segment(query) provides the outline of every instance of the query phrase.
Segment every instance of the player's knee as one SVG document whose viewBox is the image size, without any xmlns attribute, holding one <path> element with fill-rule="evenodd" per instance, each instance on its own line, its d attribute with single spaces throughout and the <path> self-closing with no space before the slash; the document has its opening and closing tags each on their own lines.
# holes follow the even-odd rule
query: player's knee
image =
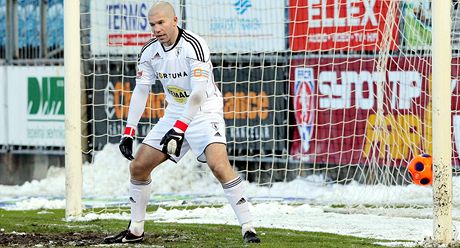
<svg viewBox="0 0 460 248">
<path fill-rule="evenodd" d="M 221 164 L 217 164 L 210 166 L 210 168 L 213 173 L 218 179 L 223 178 L 225 177 L 227 170 L 228 172 L 227 164 L 223 163 L 219 163 Z"/>
<path fill-rule="evenodd" d="M 130 163 L 130 174 L 132 179 L 139 180 L 146 180 L 150 177 L 149 176 L 150 173 L 146 170 L 144 165 L 140 162 L 135 159 Z"/>
</svg>

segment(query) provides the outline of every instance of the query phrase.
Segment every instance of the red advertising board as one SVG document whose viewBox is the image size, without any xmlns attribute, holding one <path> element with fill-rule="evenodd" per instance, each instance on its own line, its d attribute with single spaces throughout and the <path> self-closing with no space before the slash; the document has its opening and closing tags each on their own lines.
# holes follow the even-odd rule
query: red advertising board
<svg viewBox="0 0 460 248">
<path fill-rule="evenodd" d="M 313 58 L 293 60 L 291 73 L 291 98 L 297 123 L 290 154 L 309 163 L 326 164 L 369 164 L 369 161 L 389 161 L 393 165 L 407 164 L 414 154 L 431 153 L 432 149 L 431 127 L 432 119 L 430 112 L 431 106 L 430 92 L 431 76 L 431 57 L 390 57 L 385 73 L 379 73 L 376 68 L 377 62 L 375 58 L 320 58 Z M 453 58 L 452 63 L 452 125 L 454 156 L 454 165 L 459 164 L 458 155 L 460 151 L 460 75 L 459 58 Z M 379 101 L 383 103 L 383 115 L 378 114 Z M 377 83 L 382 77 L 386 81 L 382 84 Z M 386 128 L 380 133 L 378 126 Z"/>
<path fill-rule="evenodd" d="M 148 41 L 153 37 L 151 33 L 139 33 L 137 34 L 109 34 L 108 37 L 108 46 L 139 46 L 144 44 Z"/>
<path fill-rule="evenodd" d="M 307 51 L 348 50 L 359 51 L 364 50 L 371 51 L 380 50 L 382 43 L 383 33 L 386 25 L 391 31 L 390 50 L 395 49 L 398 38 L 399 13 L 397 3 L 393 7 L 390 15 L 389 6 L 390 0 L 381 0 L 377 1 L 371 0 L 290 0 L 289 16 L 290 20 L 289 25 L 290 37 L 289 41 L 291 50 L 296 51 Z"/>
</svg>

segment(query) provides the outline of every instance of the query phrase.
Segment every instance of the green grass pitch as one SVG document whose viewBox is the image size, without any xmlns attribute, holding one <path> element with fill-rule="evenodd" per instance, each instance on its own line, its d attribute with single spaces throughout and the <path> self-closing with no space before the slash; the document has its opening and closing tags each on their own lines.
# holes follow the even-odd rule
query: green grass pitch
<svg viewBox="0 0 460 248">
<path fill-rule="evenodd" d="M 263 243 L 258 244 L 243 244 L 239 226 L 200 224 L 156 223 L 152 221 L 146 221 L 146 238 L 141 245 L 119 245 L 113 247 L 277 247 L 359 247 L 382 247 L 374 243 L 386 241 L 315 232 L 296 231 L 284 229 L 258 228 L 258 233 Z M 116 233 L 126 228 L 128 221 L 116 220 L 74 221 L 70 222 L 64 220 L 64 210 L 45 210 L 9 211 L 0 209 L 0 247 L 86 247 L 97 246 L 101 244 L 105 236 Z M 100 247 L 111 247 L 105 245 Z"/>
</svg>

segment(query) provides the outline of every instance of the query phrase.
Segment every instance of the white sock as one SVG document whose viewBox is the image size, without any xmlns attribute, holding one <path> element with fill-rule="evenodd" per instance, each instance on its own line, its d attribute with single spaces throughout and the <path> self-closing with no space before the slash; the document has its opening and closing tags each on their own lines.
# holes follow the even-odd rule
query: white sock
<svg viewBox="0 0 460 248">
<path fill-rule="evenodd" d="M 129 228 L 130 232 L 135 235 L 137 236 L 141 236 L 144 231 L 144 221 L 131 221 Z"/>
<path fill-rule="evenodd" d="M 251 214 L 249 210 L 249 203 L 244 195 L 244 187 L 242 179 L 238 175 L 238 177 L 226 183 L 222 184 L 224 191 L 226 197 L 233 209 L 236 215 L 240 225 L 242 225 L 242 231 L 253 230 L 255 231 L 252 225 L 252 218 Z M 243 234 L 244 236 L 244 231 Z"/>
<path fill-rule="evenodd" d="M 252 223 L 252 221 L 250 221 L 250 222 L 242 224 L 242 229 L 241 229 L 243 237 L 244 235 L 247 231 L 253 231 L 251 232 L 256 233 L 255 229 Z"/>
<path fill-rule="evenodd" d="M 150 198 L 151 188 L 151 178 L 147 181 L 139 181 L 131 179 L 129 196 L 131 208 L 131 223 L 129 229 L 134 235 L 139 236 L 144 232 L 144 222 L 146 213 L 146 209 Z"/>
</svg>

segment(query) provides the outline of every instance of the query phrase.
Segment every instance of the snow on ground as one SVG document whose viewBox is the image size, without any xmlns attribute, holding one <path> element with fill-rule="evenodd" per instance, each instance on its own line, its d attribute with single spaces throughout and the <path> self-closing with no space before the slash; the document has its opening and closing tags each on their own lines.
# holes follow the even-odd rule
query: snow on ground
<svg viewBox="0 0 460 248">
<path fill-rule="evenodd" d="M 262 187 L 247 183 L 247 194 L 253 203 L 252 208 L 256 226 L 284 228 L 306 231 L 315 231 L 391 240 L 404 240 L 419 241 L 432 234 L 433 225 L 431 204 L 432 194 L 430 187 L 421 187 L 414 185 L 389 187 L 385 186 L 365 186 L 353 183 L 347 185 L 333 184 L 325 184 L 322 176 L 311 176 L 286 183 L 276 183 L 269 187 Z M 192 154 L 188 154 L 182 164 L 168 162 L 156 169 L 152 174 L 152 196 L 151 203 L 160 204 L 164 207 L 153 213 L 149 213 L 147 219 L 156 221 L 190 223 L 215 223 L 236 225 L 237 222 L 231 209 L 228 205 L 216 208 L 205 208 L 178 210 L 169 208 L 170 205 L 185 205 L 193 203 L 208 203 L 219 204 L 226 203 L 221 186 L 211 173 L 207 166 L 196 161 Z M 129 180 L 128 161 L 121 156 L 116 145 L 107 145 L 95 158 L 94 163 L 83 165 L 83 188 L 84 204 L 88 207 L 117 206 L 127 203 Z M 45 179 L 26 183 L 20 186 L 10 186 L 0 185 L 0 208 L 9 209 L 44 209 L 65 207 L 65 169 L 51 167 Z M 330 204 L 342 204 L 349 205 L 370 204 L 374 206 L 401 205 L 426 206 L 419 209 L 414 208 L 354 207 L 333 208 Z M 90 213 L 79 219 L 85 220 L 110 218 L 129 219 L 129 214 L 104 214 Z M 454 178 L 454 192 L 460 189 L 460 178 Z M 460 219 L 454 219 L 454 225 L 460 227 Z M 454 209 L 454 216 L 460 216 L 460 210 Z M 453 202 L 458 202 L 460 196 L 456 195 Z"/>
</svg>

